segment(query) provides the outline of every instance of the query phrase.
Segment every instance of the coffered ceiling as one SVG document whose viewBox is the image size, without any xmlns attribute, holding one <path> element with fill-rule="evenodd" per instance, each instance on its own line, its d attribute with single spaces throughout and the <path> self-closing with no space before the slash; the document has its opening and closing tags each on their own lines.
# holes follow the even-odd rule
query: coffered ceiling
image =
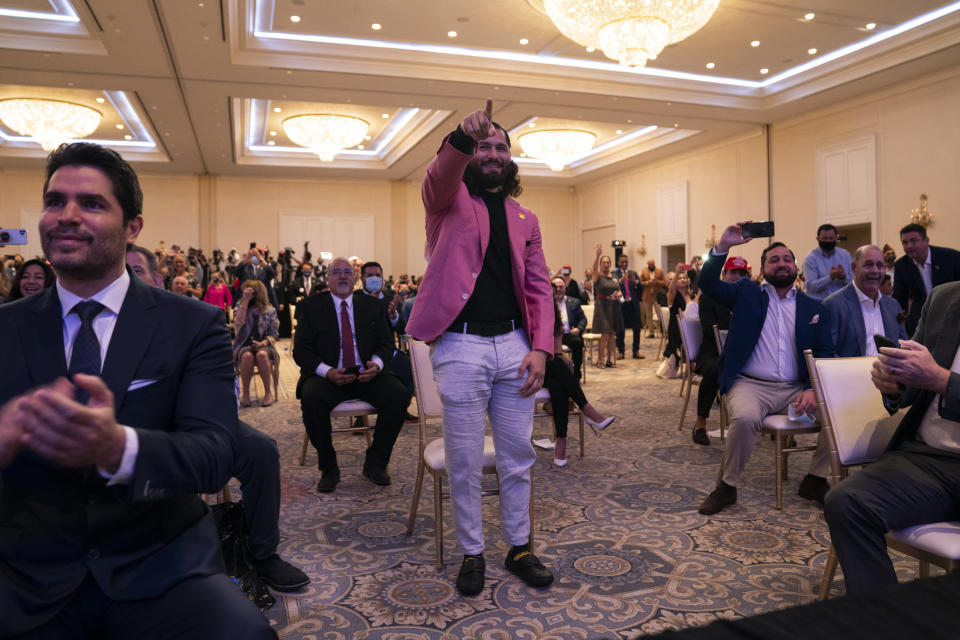
<svg viewBox="0 0 960 640">
<path fill-rule="evenodd" d="M 330 178 L 418 180 L 446 133 L 489 96 L 494 100 L 495 118 L 515 136 L 530 129 L 564 127 L 590 131 L 598 137 L 592 151 L 558 172 L 522 154 L 515 138 L 513 148 L 527 180 L 572 185 L 739 133 L 920 74 L 960 64 L 960 4 L 931 0 L 723 0 L 710 23 L 685 41 L 671 46 L 644 68 L 626 68 L 563 37 L 542 10 L 541 0 L 71 0 L 0 0 L 0 97 L 51 97 L 87 105 L 104 114 L 99 128 L 90 138 L 115 147 L 143 171 Z M 302 113 L 332 113 L 357 116 L 370 123 L 366 140 L 327 163 L 286 137 L 282 120 Z M 38 144 L 0 125 L 0 167 L 40 166 L 44 154 Z"/>
</svg>

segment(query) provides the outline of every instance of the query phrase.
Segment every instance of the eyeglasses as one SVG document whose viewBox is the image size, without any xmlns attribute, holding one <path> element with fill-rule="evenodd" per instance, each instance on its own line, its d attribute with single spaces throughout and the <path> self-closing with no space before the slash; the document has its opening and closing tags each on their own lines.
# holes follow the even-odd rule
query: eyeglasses
<svg viewBox="0 0 960 640">
<path fill-rule="evenodd" d="M 335 275 L 349 275 L 353 274 L 353 270 L 351 269 L 335 269 L 331 271 Z"/>
</svg>

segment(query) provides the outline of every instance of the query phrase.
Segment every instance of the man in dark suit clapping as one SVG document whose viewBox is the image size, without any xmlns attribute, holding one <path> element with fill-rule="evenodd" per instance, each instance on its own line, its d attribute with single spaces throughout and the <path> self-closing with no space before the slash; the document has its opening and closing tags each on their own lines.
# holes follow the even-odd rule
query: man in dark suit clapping
<svg viewBox="0 0 960 640">
<path fill-rule="evenodd" d="M 338 257 L 331 263 L 327 281 L 331 291 L 304 299 L 299 312 L 293 355 L 302 372 L 295 395 L 301 400 L 304 425 L 318 454 L 318 466 L 322 474 L 316 489 L 321 492 L 332 492 L 341 477 L 332 441 L 330 412 L 338 404 L 349 399 L 359 399 L 376 407 L 378 411 L 373 441 L 366 454 L 362 473 L 378 485 L 389 485 L 391 481 L 386 470 L 393 447 L 401 427 L 408 394 L 398 376 L 384 369 L 395 350 L 385 305 L 371 296 L 353 296 L 356 274 L 348 260 Z"/>
<path fill-rule="evenodd" d="M 162 637 L 257 638 L 276 637 L 259 611 L 224 574 L 217 535 L 209 510 L 196 494 L 217 492 L 231 476 L 237 439 L 237 415 L 231 347 L 219 308 L 146 285 L 125 268 L 125 249 L 142 230 L 142 194 L 134 170 L 114 151 L 89 143 L 64 144 L 48 157 L 39 230 L 44 253 L 58 273 L 56 286 L 23 300 L 0 306 L 0 335 L 7 337 L 0 379 L 0 636 L 146 638 Z"/>
</svg>

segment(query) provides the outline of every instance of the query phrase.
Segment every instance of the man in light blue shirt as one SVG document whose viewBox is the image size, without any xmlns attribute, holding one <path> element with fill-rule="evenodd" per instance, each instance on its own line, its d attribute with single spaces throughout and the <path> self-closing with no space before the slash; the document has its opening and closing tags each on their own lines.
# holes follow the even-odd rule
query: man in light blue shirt
<svg viewBox="0 0 960 640">
<path fill-rule="evenodd" d="M 805 280 L 805 293 L 811 297 L 820 300 L 837 291 L 853 280 L 852 265 L 852 259 L 848 251 L 836 246 L 838 233 L 836 227 L 830 224 L 822 224 L 817 231 L 818 248 L 813 249 L 803 260 L 803 272 Z"/>
</svg>

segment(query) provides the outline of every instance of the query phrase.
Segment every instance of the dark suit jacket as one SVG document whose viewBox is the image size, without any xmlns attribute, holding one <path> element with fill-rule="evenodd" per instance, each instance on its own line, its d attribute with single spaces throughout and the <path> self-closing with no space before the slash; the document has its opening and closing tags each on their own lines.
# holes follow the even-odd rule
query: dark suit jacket
<svg viewBox="0 0 960 640">
<path fill-rule="evenodd" d="M 720 359 L 720 393 L 726 393 L 754 351 L 761 335 L 769 303 L 769 296 L 758 284 L 747 278 L 742 278 L 735 283 L 722 282 L 719 277 L 726 255 L 714 256 L 712 250 L 699 276 L 700 288 L 720 304 L 732 309 L 732 319 L 723 354 Z M 812 349 L 816 357 L 833 357 L 834 353 L 828 313 L 821 303 L 798 291 L 796 300 L 795 335 L 798 373 L 802 382 L 810 388 L 810 381 L 803 353 L 804 349 Z"/>
<path fill-rule="evenodd" d="M 631 308 L 635 312 L 639 312 L 639 302 L 643 288 L 640 282 L 640 278 L 636 272 L 628 269 L 625 278 L 621 269 L 617 268 L 615 271 L 620 282 L 619 288 L 626 301 L 626 287 L 629 286 L 630 290 L 630 301 L 622 303 L 624 307 Z"/>
<path fill-rule="evenodd" d="M 100 374 L 114 395 L 117 423 L 136 429 L 140 447 L 130 485 L 109 487 L 94 467 L 65 468 L 23 449 L 0 474 L 0 637 L 39 625 L 56 614 L 89 573 L 107 597 L 124 601 L 158 596 L 186 577 L 209 575 L 222 570 L 218 540 L 209 512 L 197 493 L 218 491 L 231 476 L 237 433 L 237 415 L 231 347 L 220 308 L 145 285 L 127 269 L 131 279 Z M 26 299 L 0 307 L 0 334 L 6 337 L 0 376 L 0 404 L 66 374 L 60 301 L 54 286 Z"/>
<path fill-rule="evenodd" d="M 571 329 L 578 328 L 581 335 L 585 332 L 587 321 L 586 317 L 583 311 L 579 300 L 570 296 L 565 296 L 565 302 L 569 324 Z"/>
<path fill-rule="evenodd" d="M 960 315 L 960 281 L 942 285 L 934 288 L 924 303 L 917 329 L 912 339 L 926 346 L 939 366 L 950 369 L 960 344 L 960 334 L 955 326 Z M 946 394 L 941 400 L 936 392 L 908 387 L 896 402 L 885 401 L 891 411 L 906 407 L 910 407 L 890 442 L 888 450 L 896 449 L 902 442 L 913 438 L 931 402 L 937 402 L 939 415 L 945 419 L 960 422 L 960 374 L 951 371 Z"/>
<path fill-rule="evenodd" d="M 334 297 L 330 291 L 308 298 L 302 303 L 295 340 L 293 356 L 295 361 L 301 368 L 301 375 L 296 388 L 296 397 L 300 399 L 303 383 L 309 377 L 315 375 L 317 367 L 322 363 L 334 368 L 338 366 L 341 351 L 339 298 Z M 353 306 L 355 339 L 362 362 L 361 366 L 377 354 L 384 363 L 384 372 L 380 375 L 391 375 L 386 369 L 395 349 L 391 329 L 386 313 L 386 305 L 380 300 L 367 295 L 353 295 Z"/>
<path fill-rule="evenodd" d="M 278 303 L 274 289 L 270 282 L 276 278 L 276 273 L 273 267 L 268 264 L 261 265 L 258 276 L 254 277 L 254 266 L 248 262 L 239 264 L 235 272 L 235 278 L 239 280 L 238 286 L 241 290 L 236 292 L 234 296 L 235 306 L 241 296 L 242 292 L 242 286 L 245 281 L 256 279 L 262 282 L 266 287 L 270 304 L 275 308 L 279 309 Z"/>
<path fill-rule="evenodd" d="M 312 276 L 310 282 L 310 290 L 307 292 L 304 279 L 299 273 L 290 282 L 287 292 L 287 302 L 290 304 L 299 304 L 299 301 L 306 297 L 319 293 L 324 285 L 323 281 L 315 275 Z"/>
<path fill-rule="evenodd" d="M 912 335 L 917 326 L 926 295 L 922 277 L 914 261 L 905 255 L 894 262 L 894 289 L 893 296 L 908 313 L 906 324 L 907 333 Z M 930 245 L 929 248 L 932 265 L 932 287 L 960 280 L 960 251 L 948 248 Z"/>
<path fill-rule="evenodd" d="M 873 336 L 867 336 L 863 317 L 862 308 L 854 283 L 850 283 L 828 296 L 822 301 L 830 315 L 831 331 L 836 353 L 840 357 L 856 357 L 866 355 L 867 340 L 873 341 Z M 880 294 L 880 309 L 885 336 L 894 341 L 908 338 L 904 325 L 896 319 L 901 310 L 900 305 L 893 298 Z"/>
</svg>

